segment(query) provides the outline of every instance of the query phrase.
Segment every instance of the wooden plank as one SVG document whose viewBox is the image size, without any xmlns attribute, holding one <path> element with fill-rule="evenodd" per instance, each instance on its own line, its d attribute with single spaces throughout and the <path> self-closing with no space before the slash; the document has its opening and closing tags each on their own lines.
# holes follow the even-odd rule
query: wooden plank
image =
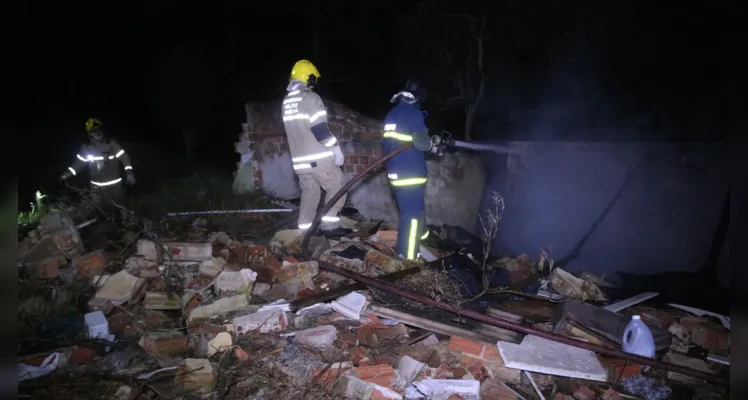
<svg viewBox="0 0 748 400">
<path fill-rule="evenodd" d="M 514 342 L 516 338 L 508 337 L 504 337 L 496 333 L 482 333 L 457 327 L 447 324 L 427 319 L 405 312 L 396 310 L 377 304 L 371 304 L 367 311 L 377 316 L 398 321 L 404 324 L 451 336 L 456 336 L 483 342 L 487 344 L 493 345 L 500 340 L 504 340 Z"/>
<path fill-rule="evenodd" d="M 289 306 L 291 311 L 295 311 L 299 309 L 311 306 L 319 303 L 331 301 L 357 290 L 365 290 L 368 285 L 361 283 L 356 283 L 346 286 L 295 300 L 291 302 Z M 385 281 L 395 281 L 422 271 L 420 267 L 415 267 L 378 277 L 377 279 Z"/>
<path fill-rule="evenodd" d="M 659 293 L 651 292 L 645 292 L 640 294 L 617 302 L 603 307 L 605 309 L 616 313 L 620 311 L 655 297 L 659 295 Z"/>
</svg>

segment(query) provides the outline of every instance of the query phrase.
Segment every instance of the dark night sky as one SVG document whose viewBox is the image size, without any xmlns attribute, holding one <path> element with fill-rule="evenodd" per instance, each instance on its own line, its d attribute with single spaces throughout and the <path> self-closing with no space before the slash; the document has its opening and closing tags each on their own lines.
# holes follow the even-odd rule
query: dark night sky
<svg viewBox="0 0 748 400">
<path fill-rule="evenodd" d="M 100 117 L 122 141 L 144 142 L 179 153 L 183 148 L 173 129 L 188 127 L 197 131 L 202 159 L 222 159 L 229 167 L 235 162 L 229 155 L 243 116 L 243 102 L 282 98 L 291 65 L 300 58 L 311 58 L 323 75 L 320 91 L 325 99 L 335 99 L 377 119 L 387 111 L 389 98 L 410 74 L 429 83 L 430 100 L 449 96 L 451 88 L 440 73 L 444 64 L 437 44 L 464 50 L 465 27 L 444 16 L 457 13 L 486 14 L 491 38 L 487 45 L 486 66 L 490 79 L 475 131 L 487 140 L 527 136 L 526 119 L 537 120 L 538 111 L 559 104 L 576 104 L 567 119 L 590 119 L 588 126 L 630 125 L 630 121 L 644 120 L 653 137 L 695 140 L 724 135 L 729 128 L 726 92 L 732 79 L 727 57 L 733 36 L 730 30 L 728 3 L 665 2 L 661 4 L 614 1 L 395 1 L 316 1 L 279 0 L 267 2 L 226 2 L 198 3 L 162 1 L 146 6 L 129 3 L 124 6 L 51 2 L 26 10 L 33 23 L 26 25 L 17 43 L 25 68 L 14 115 L 19 137 L 37 145 L 34 150 L 50 165 L 65 164 L 85 136 L 82 125 L 89 116 Z M 434 103 L 427 103 L 431 111 L 430 123 L 458 131 L 462 123 L 460 109 L 440 113 Z"/>
</svg>

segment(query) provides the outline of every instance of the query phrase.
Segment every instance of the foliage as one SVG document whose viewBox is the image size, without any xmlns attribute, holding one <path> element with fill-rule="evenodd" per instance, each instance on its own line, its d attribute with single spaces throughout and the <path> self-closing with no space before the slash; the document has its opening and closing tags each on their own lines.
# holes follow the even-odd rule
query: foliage
<svg viewBox="0 0 748 400">
<path fill-rule="evenodd" d="M 17 220 L 18 225 L 25 226 L 36 224 L 45 216 L 52 212 L 56 212 L 56 209 L 48 204 L 47 197 L 47 195 L 43 194 L 39 191 L 35 192 L 35 201 L 30 203 L 30 211 L 26 212 L 19 212 Z"/>
</svg>

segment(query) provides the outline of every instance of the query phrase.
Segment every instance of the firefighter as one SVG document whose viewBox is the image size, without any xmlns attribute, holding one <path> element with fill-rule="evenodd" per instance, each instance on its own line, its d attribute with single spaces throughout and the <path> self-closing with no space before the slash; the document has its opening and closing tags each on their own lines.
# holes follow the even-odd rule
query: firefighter
<svg viewBox="0 0 748 400">
<path fill-rule="evenodd" d="M 120 162 L 126 173 L 126 182 L 129 186 L 135 184 L 133 169 L 129 156 L 116 140 L 106 137 L 102 121 L 96 118 L 89 118 L 84 125 L 90 141 L 81 147 L 72 166 L 60 176 L 62 181 L 66 180 L 82 172 L 84 168 L 88 167 L 91 187 L 95 198 L 101 207 L 110 208 L 111 204 L 101 200 L 110 200 L 118 203 L 123 200 L 125 193 L 119 168 Z"/>
<path fill-rule="evenodd" d="M 429 137 L 425 121 L 427 113 L 421 110 L 419 105 L 427 95 L 425 90 L 416 80 L 408 80 L 404 90 L 395 94 L 390 101 L 396 105 L 386 115 L 382 139 L 383 155 L 387 154 L 408 143 L 413 143 L 412 147 L 389 159 L 386 164 L 387 173 L 399 211 L 398 237 L 396 251 L 400 256 L 410 260 L 416 260 L 420 255 L 420 241 L 425 239 L 429 233 L 424 217 L 425 207 L 425 192 L 427 177 L 426 153 L 441 155 L 444 147 L 440 137 L 436 135 Z"/>
<path fill-rule="evenodd" d="M 290 151 L 293 168 L 298 177 L 301 190 L 301 198 L 298 222 L 298 228 L 304 230 L 310 227 L 317 211 L 322 189 L 326 192 L 326 203 L 342 188 L 343 174 L 340 167 L 344 162 L 344 157 L 337 140 L 328 128 L 326 108 L 320 97 L 313 90 L 321 75 L 316 67 L 308 60 L 300 60 L 293 66 L 290 76 L 290 82 L 287 87 L 287 95 L 283 98 L 282 117 Z M 345 204 L 346 196 L 342 196 L 322 219 L 322 229 L 334 229 L 340 220 L 339 213 Z"/>
</svg>

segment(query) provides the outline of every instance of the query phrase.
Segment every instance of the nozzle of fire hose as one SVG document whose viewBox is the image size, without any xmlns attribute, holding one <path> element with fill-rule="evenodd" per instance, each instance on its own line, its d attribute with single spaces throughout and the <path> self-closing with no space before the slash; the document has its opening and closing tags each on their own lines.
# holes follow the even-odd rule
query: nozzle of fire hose
<svg viewBox="0 0 748 400">
<path fill-rule="evenodd" d="M 444 130 L 441 133 L 441 146 L 445 148 L 451 148 L 455 146 L 455 141 L 452 136 L 451 132 Z"/>
</svg>

